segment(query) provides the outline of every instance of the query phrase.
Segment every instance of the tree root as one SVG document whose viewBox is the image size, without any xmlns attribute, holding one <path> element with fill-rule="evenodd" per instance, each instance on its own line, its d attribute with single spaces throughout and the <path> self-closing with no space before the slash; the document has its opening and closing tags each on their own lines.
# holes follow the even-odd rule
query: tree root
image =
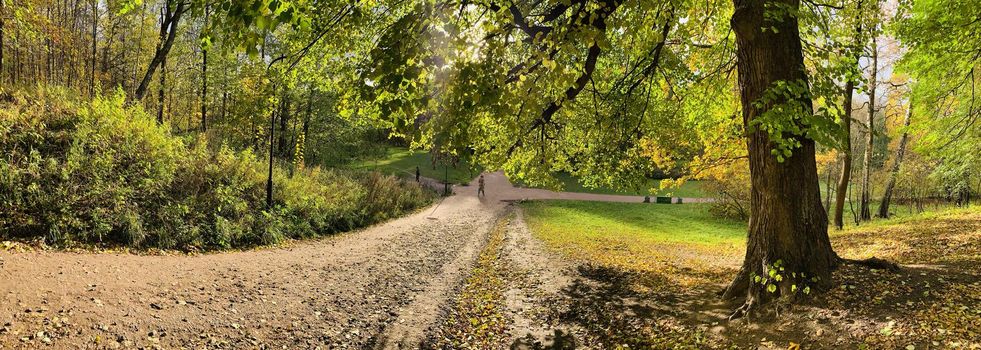
<svg viewBox="0 0 981 350">
<path fill-rule="evenodd" d="M 874 257 L 864 259 L 842 259 L 843 262 L 850 264 L 864 266 L 869 268 L 876 269 L 887 270 L 891 272 L 898 272 L 902 269 L 898 264 L 891 262 L 887 260 Z"/>
<path fill-rule="evenodd" d="M 731 322 L 740 318 L 745 317 L 749 319 L 751 315 L 751 312 L 755 309 L 753 300 L 747 300 L 746 302 L 736 309 L 734 311 L 729 317 L 728 320 Z"/>
</svg>

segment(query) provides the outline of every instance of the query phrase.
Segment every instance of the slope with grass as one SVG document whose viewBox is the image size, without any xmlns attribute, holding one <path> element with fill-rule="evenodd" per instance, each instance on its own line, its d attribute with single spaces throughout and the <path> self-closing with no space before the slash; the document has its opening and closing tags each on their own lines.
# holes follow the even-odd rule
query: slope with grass
<svg viewBox="0 0 981 350">
<path fill-rule="evenodd" d="M 360 160 L 351 163 L 347 166 L 353 169 L 378 171 L 387 174 L 404 177 L 414 177 L 416 168 L 420 170 L 421 176 L 442 181 L 447 178 L 449 183 L 458 184 L 467 184 L 481 172 L 480 168 L 472 165 L 465 161 L 461 161 L 456 165 L 433 164 L 431 155 L 427 152 L 410 150 L 402 147 L 387 147 L 380 158 Z"/>
<path fill-rule="evenodd" d="M 538 201 L 522 203 L 528 226 L 537 237 L 554 249 L 574 259 L 588 261 L 609 267 L 660 274 L 670 284 L 691 286 L 711 281 L 715 282 L 724 280 L 728 270 L 741 261 L 746 234 L 746 226 L 743 222 L 715 218 L 709 212 L 709 204 L 659 205 L 636 203 L 603 203 L 572 201 Z M 682 272 L 691 271 L 694 266 L 703 273 L 695 274 Z"/>
</svg>

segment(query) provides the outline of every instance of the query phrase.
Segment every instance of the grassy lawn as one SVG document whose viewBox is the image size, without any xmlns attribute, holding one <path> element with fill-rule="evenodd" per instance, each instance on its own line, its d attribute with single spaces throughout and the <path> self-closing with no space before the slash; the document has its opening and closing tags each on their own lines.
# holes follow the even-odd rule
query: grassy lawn
<svg viewBox="0 0 981 350">
<path fill-rule="evenodd" d="M 708 214 L 706 205 L 658 205 L 556 201 L 523 202 L 524 218 L 533 235 L 543 241 L 549 248 L 580 264 L 582 277 L 594 282 L 582 294 L 603 297 L 573 299 L 571 308 L 586 327 L 596 326 L 595 340 L 602 343 L 627 344 L 632 348 L 786 348 L 795 344 L 808 344 L 808 348 L 858 348 L 883 349 L 971 347 L 981 345 L 981 243 L 981 207 L 945 208 L 847 227 L 844 231 L 829 230 L 835 250 L 844 258 L 857 259 L 878 257 L 905 265 L 901 272 L 888 272 L 844 263 L 833 276 L 839 288 L 830 290 L 776 319 L 758 319 L 749 324 L 724 321 L 735 306 L 720 301 L 717 294 L 738 270 L 744 253 L 746 230 L 744 223 L 718 219 Z M 617 300 L 641 300 L 641 305 L 625 306 Z M 639 318 L 634 313 L 638 308 L 652 313 Z"/>
<path fill-rule="evenodd" d="M 743 244 L 745 237 L 745 224 L 741 222 L 717 219 L 708 214 L 708 204 L 660 205 L 637 203 L 619 203 L 572 201 L 534 201 L 524 203 L 522 207 L 528 219 L 528 223 L 544 238 L 587 240 L 612 238 L 617 240 L 634 239 L 652 242 L 681 243 L 707 246 Z"/>
<path fill-rule="evenodd" d="M 430 153 L 422 151 L 413 151 L 400 147 L 388 147 L 381 158 L 355 161 L 347 166 L 356 169 L 376 170 L 388 174 L 414 177 L 416 167 L 418 167 L 422 176 L 439 180 L 443 180 L 446 175 L 451 183 L 464 184 L 468 183 L 480 173 L 479 167 L 470 172 L 470 164 L 461 161 L 456 167 L 439 165 L 433 169 Z"/>
<path fill-rule="evenodd" d="M 647 189 L 657 187 L 661 180 L 649 179 L 644 189 L 639 190 L 623 190 L 619 191 L 614 189 L 605 187 L 595 188 L 589 188 L 580 183 L 577 178 L 565 173 L 556 174 L 556 178 L 563 184 L 563 191 L 572 192 L 623 195 L 640 195 L 686 197 L 692 198 L 707 197 L 711 197 L 711 195 L 703 191 L 698 181 L 686 181 L 683 185 L 678 188 L 671 188 L 654 192 Z"/>
<path fill-rule="evenodd" d="M 616 268 L 660 273 L 666 271 L 671 283 L 689 285 L 706 282 L 706 278 L 716 282 L 722 275 L 706 276 L 676 273 L 692 265 L 703 266 L 708 271 L 721 271 L 708 266 L 727 266 L 738 263 L 745 245 L 746 226 L 743 222 L 717 219 L 708 213 L 708 204 L 663 205 L 636 203 L 617 203 L 570 201 L 535 201 L 522 204 L 526 222 L 536 237 L 542 240 L 549 246 L 573 258 L 591 261 Z"/>
</svg>

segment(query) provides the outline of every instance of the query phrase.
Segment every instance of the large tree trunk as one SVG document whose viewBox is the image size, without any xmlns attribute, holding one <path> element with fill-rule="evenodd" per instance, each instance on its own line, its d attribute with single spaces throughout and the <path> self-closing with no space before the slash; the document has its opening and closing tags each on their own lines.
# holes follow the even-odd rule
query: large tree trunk
<svg viewBox="0 0 981 350">
<path fill-rule="evenodd" d="M 910 103 L 906 114 L 904 118 L 903 126 L 903 130 L 896 152 L 894 162 L 890 170 L 890 175 L 884 191 L 882 201 L 879 207 L 877 216 L 880 218 L 889 218 L 889 207 L 893 191 L 895 186 L 897 175 L 904 157 L 905 150 L 908 140 L 908 132 L 907 130 L 911 122 L 913 107 L 912 103 Z"/>
<path fill-rule="evenodd" d="M 169 0 L 168 2 L 161 21 L 160 36 L 160 42 L 158 42 L 158 47 L 135 93 L 135 99 L 140 100 L 144 97 L 150 81 L 156 69 L 164 61 L 172 46 L 176 35 L 180 19 L 186 10 L 186 4 L 183 2 L 178 2 L 172 12 Z"/>
<path fill-rule="evenodd" d="M 744 125 L 747 131 L 747 144 L 751 175 L 751 211 L 745 260 L 739 273 L 724 293 L 725 298 L 746 297 L 746 304 L 732 316 L 740 316 L 754 305 L 781 296 L 792 300 L 804 294 L 803 288 L 821 290 L 830 285 L 832 271 L 840 261 L 831 246 L 827 230 L 827 214 L 822 206 L 815 157 L 815 142 L 803 136 L 783 135 L 796 138 L 800 143 L 791 156 L 780 161 L 770 153 L 774 146 L 766 132 L 752 125 L 756 118 L 780 105 L 795 104 L 806 113 L 811 113 L 811 100 L 807 92 L 795 98 L 779 98 L 765 103 L 758 102 L 778 82 L 796 82 L 806 89 L 807 83 L 797 19 L 789 16 L 780 17 L 764 16 L 765 8 L 774 8 L 778 3 L 796 10 L 799 6 L 798 0 L 734 0 L 735 10 L 731 22 L 737 39 L 737 64 Z M 771 271 L 782 276 L 779 283 L 771 276 L 767 285 L 754 279 L 758 276 L 770 276 Z"/>
<path fill-rule="evenodd" d="M 863 174 L 861 190 L 860 205 L 860 220 L 871 220 L 871 183 L 870 179 L 872 170 L 872 165 L 874 145 L 874 125 L 877 77 L 878 72 L 877 65 L 877 49 L 876 38 L 872 37 L 872 51 L 871 74 L 869 80 L 868 99 L 868 108 L 866 148 L 864 154 Z"/>
</svg>

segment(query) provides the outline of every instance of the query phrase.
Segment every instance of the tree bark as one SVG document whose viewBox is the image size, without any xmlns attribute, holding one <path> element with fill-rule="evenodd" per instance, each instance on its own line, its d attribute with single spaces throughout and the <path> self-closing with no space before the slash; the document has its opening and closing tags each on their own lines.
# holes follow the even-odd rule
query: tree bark
<svg viewBox="0 0 981 350">
<path fill-rule="evenodd" d="M 752 310 L 754 305 L 782 296 L 792 300 L 803 294 L 804 287 L 820 291 L 830 285 L 832 271 L 840 261 L 831 246 L 827 230 L 827 215 L 822 205 L 815 156 L 815 141 L 799 135 L 783 135 L 799 139 L 800 147 L 793 150 L 793 154 L 781 162 L 770 153 L 774 145 L 766 132 L 754 126 L 753 121 L 761 115 L 781 105 L 796 104 L 805 113 L 812 113 L 811 98 L 807 92 L 794 98 L 782 97 L 760 104 L 761 97 L 778 82 L 797 82 L 806 89 L 808 79 L 804 64 L 797 18 L 790 16 L 765 16 L 763 11 L 781 5 L 797 10 L 800 4 L 798 0 L 734 0 L 735 10 L 731 20 L 737 43 L 737 64 L 743 122 L 747 132 L 747 144 L 751 174 L 751 205 L 747 248 L 742 268 L 724 293 L 726 299 L 745 297 L 745 304 L 732 316 L 739 317 Z M 775 290 L 769 291 L 766 285 L 755 280 L 755 276 L 769 276 L 771 271 L 782 276 L 781 282 L 769 279 Z M 808 126 L 799 124 L 805 131 Z"/>
<path fill-rule="evenodd" d="M 833 219 L 835 227 L 839 230 L 843 228 L 843 214 L 844 204 L 849 188 L 849 184 L 851 179 L 852 163 L 851 129 L 853 96 L 855 85 L 855 81 L 849 77 L 845 84 L 844 93 L 844 114 L 842 122 L 842 127 L 844 132 L 843 157 L 842 166 L 835 193 L 835 203 Z M 855 41 L 852 48 L 856 65 L 858 64 L 858 60 L 861 53 L 860 47 L 862 30 L 861 17 L 862 1 L 857 2 L 857 8 L 855 32 Z"/>
<path fill-rule="evenodd" d="M 302 128 L 302 132 L 304 136 L 304 142 L 309 133 L 309 126 L 312 115 L 312 108 L 314 89 L 311 87 L 309 90 L 308 95 L 306 113 L 303 122 Z M 304 144 L 302 149 L 306 149 L 306 144 Z"/>
<path fill-rule="evenodd" d="M 91 51 L 91 59 L 90 82 L 89 87 L 90 97 L 94 97 L 95 93 L 95 81 L 97 58 L 97 37 L 98 21 L 99 17 L 98 12 L 98 0 L 92 0 L 92 25 L 91 38 L 92 42 Z"/>
<path fill-rule="evenodd" d="M 158 42 L 158 47 L 135 93 L 135 99 L 140 100 L 144 97 L 150 81 L 156 69 L 164 61 L 172 46 L 176 35 L 180 19 L 186 10 L 186 4 L 183 2 L 178 2 L 172 12 L 170 1 L 168 1 L 164 13 L 165 13 L 161 21 L 160 36 L 160 42 Z"/>
<path fill-rule="evenodd" d="M 4 83 L 4 50 L 4 26 L 5 24 L 4 19 L 6 7 L 5 4 L 5 0 L 0 0 L 0 83 Z"/>
<path fill-rule="evenodd" d="M 889 218 L 889 208 L 893 190 L 895 186 L 897 175 L 904 157 L 905 150 L 908 140 L 908 127 L 910 126 L 913 107 L 912 103 L 910 103 L 906 114 L 904 118 L 903 126 L 903 130 L 896 152 L 894 162 L 890 170 L 890 175 L 884 191 L 882 201 L 879 207 L 877 217 L 882 218 Z"/>
<path fill-rule="evenodd" d="M 845 133 L 843 148 L 843 156 L 841 172 L 838 181 L 835 195 L 834 220 L 835 227 L 839 229 L 843 229 L 843 214 L 844 204 L 849 186 L 852 164 L 851 129 L 852 109 L 852 105 L 854 89 L 854 81 L 848 80 L 845 86 L 844 114 L 842 122 Z"/>
<path fill-rule="evenodd" d="M 280 125 L 280 133 L 278 141 L 278 150 L 280 157 L 287 158 L 289 157 L 288 139 L 286 131 L 290 117 L 290 102 L 288 89 L 283 88 L 283 95 L 281 103 L 281 109 L 279 121 Z"/>
<path fill-rule="evenodd" d="M 830 211 L 830 200 L 833 192 L 831 188 L 833 168 L 829 162 L 827 169 L 827 178 L 825 183 L 827 187 L 825 193 L 825 197 L 824 206 L 826 211 Z"/>
<path fill-rule="evenodd" d="M 874 145 L 874 123 L 876 94 L 877 76 L 878 71 L 877 66 L 877 45 L 876 38 L 872 37 L 872 48 L 871 75 L 869 79 L 868 106 L 867 131 L 866 146 L 864 156 L 862 187 L 860 201 L 860 220 L 866 221 L 871 220 L 871 184 L 870 180 Z"/>
<path fill-rule="evenodd" d="M 202 47 L 202 81 L 201 104 L 201 126 L 202 132 L 207 132 L 207 109 L 208 111 L 207 98 L 208 78 L 207 73 L 208 55 L 208 51 L 206 47 Z M 210 9 L 208 5 L 205 5 L 205 26 L 207 26 L 210 13 Z"/>
<path fill-rule="evenodd" d="M 158 113 L 158 123 L 163 125 L 164 121 L 165 98 L 166 66 L 166 56 L 163 56 L 160 61 L 161 70 L 160 75 L 160 79 L 158 95 L 158 102 L 159 106 Z M 161 18 L 162 20 L 165 14 L 161 13 Z M 160 52 L 160 49 L 158 48 L 157 52 Z M 158 43 L 158 47 L 162 44 Z M 162 26 L 163 29 L 163 23 Z"/>
<path fill-rule="evenodd" d="M 269 145 L 269 157 L 268 172 L 266 188 L 266 203 L 267 209 L 272 209 L 273 181 L 274 144 L 276 113 L 271 111 L 270 120 Z"/>
</svg>

